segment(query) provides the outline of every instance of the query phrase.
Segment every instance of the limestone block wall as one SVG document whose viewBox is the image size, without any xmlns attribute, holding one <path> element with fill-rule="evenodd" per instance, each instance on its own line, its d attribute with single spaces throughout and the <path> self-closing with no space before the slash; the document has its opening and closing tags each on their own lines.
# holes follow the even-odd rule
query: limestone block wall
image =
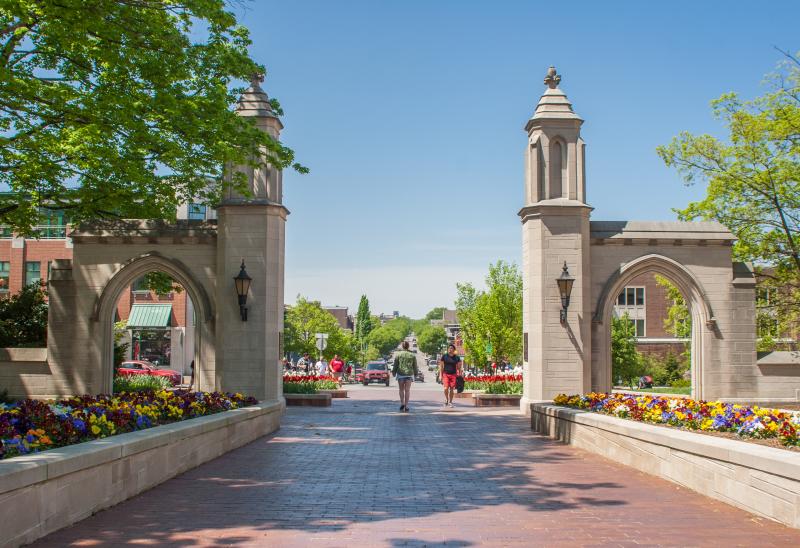
<svg viewBox="0 0 800 548">
<path fill-rule="evenodd" d="M 697 398 L 748 401 L 796 401 L 800 382 L 800 375 L 792 376 L 756 364 L 755 301 L 755 281 L 752 271 L 747 265 L 732 262 L 730 245 L 733 240 L 725 228 L 715 223 L 593 223 L 591 227 L 592 361 L 592 388 L 604 391 L 610 389 L 610 306 L 620 287 L 641 273 L 653 272 L 665 275 L 679 287 L 691 309 L 693 322 L 692 353 L 693 396 Z"/>
<path fill-rule="evenodd" d="M 217 258 L 222 280 L 217 291 L 217 324 L 226 327 L 217 331 L 218 365 L 217 384 L 227 391 L 245 391 L 261 400 L 272 400 L 282 397 L 280 355 L 283 326 L 284 248 L 286 209 L 282 206 L 255 203 L 251 205 L 221 206 L 218 210 L 220 230 L 218 240 Z M 242 259 L 252 280 L 248 302 L 248 321 L 241 320 L 232 280 L 238 274 Z"/>
<path fill-rule="evenodd" d="M 216 232 L 210 227 L 153 226 L 146 221 L 131 221 L 129 227 L 115 230 L 93 229 L 73 232 L 74 250 L 72 263 L 56 262 L 50 284 L 50 306 L 48 334 L 48 360 L 52 367 L 64 371 L 67 380 L 58 395 L 109 392 L 112 388 L 113 325 L 116 300 L 124 289 L 135 279 L 148 271 L 160 270 L 169 274 L 186 288 L 196 307 L 197 335 L 200 339 L 197 367 L 199 387 L 204 390 L 214 389 L 216 374 L 214 338 L 214 315 L 209 295 L 213 295 L 216 287 Z"/>
<path fill-rule="evenodd" d="M 523 366 L 525 374 L 523 401 L 550 398 L 561 392 L 583 392 L 589 389 L 590 369 L 589 350 L 591 346 L 589 298 L 590 266 L 588 260 L 589 208 L 583 204 L 572 203 L 538 205 L 523 209 L 523 330 L 528 340 Z M 565 260 L 571 274 L 576 278 L 565 326 L 560 323 L 559 314 L 561 302 L 556 279 L 560 276 Z"/>
<path fill-rule="evenodd" d="M 57 384 L 60 379 L 63 383 L 63 371 L 53 371 L 47 361 L 47 348 L 0 348 L 0 392 L 5 390 L 10 398 L 20 399 L 28 397 L 31 393 L 42 394 L 54 394 L 58 392 Z"/>
</svg>

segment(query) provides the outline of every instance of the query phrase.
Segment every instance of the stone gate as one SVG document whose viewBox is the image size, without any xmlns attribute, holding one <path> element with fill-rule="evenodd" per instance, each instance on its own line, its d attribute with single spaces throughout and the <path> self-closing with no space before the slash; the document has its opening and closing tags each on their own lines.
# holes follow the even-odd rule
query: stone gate
<svg viewBox="0 0 800 548">
<path fill-rule="evenodd" d="M 559 86 L 561 78 L 552 66 L 544 81 L 546 89 L 525 128 L 527 133 L 525 180 L 525 205 L 519 213 L 523 227 L 523 279 L 524 395 L 521 407 L 527 411 L 530 401 L 551 399 L 559 393 L 584 393 L 590 391 L 608 391 L 612 388 L 611 368 L 610 325 L 614 300 L 627 282 L 646 272 L 662 273 L 680 289 L 691 311 L 693 331 L 691 340 L 693 392 L 694 398 L 754 401 L 797 401 L 800 397 L 800 375 L 793 365 L 782 367 L 757 361 L 755 319 L 755 279 L 750 265 L 732 262 L 731 247 L 736 238 L 722 225 L 711 222 L 598 222 L 589 220 L 592 208 L 587 204 L 585 144 L 579 133 L 583 122 Z M 575 279 L 565 321 L 560 322 L 561 299 L 556 281 L 565 263 Z"/>
</svg>

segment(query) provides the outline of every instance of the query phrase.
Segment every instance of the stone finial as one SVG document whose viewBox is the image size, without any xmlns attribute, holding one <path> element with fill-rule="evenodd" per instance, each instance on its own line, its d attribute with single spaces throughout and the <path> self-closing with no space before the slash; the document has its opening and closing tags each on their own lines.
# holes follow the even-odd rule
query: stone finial
<svg viewBox="0 0 800 548">
<path fill-rule="evenodd" d="M 263 73 L 255 73 L 251 75 L 251 85 L 253 88 L 257 88 L 261 86 L 259 85 L 264 82 L 265 76 Z"/>
<path fill-rule="evenodd" d="M 556 89 L 561 81 L 561 76 L 557 74 L 557 72 L 554 66 L 550 66 L 547 73 L 546 77 L 544 79 L 544 83 L 551 89 Z"/>
</svg>

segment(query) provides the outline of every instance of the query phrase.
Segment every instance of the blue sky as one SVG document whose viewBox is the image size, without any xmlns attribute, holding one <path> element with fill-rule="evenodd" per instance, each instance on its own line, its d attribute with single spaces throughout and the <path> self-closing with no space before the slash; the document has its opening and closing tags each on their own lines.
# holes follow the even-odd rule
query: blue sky
<svg viewBox="0 0 800 548">
<path fill-rule="evenodd" d="M 763 79 L 782 58 L 773 46 L 792 51 L 800 50 L 796 21 L 800 12 L 798 2 L 688 2 L 655 2 L 423 1 L 257 1 L 239 12 L 241 22 L 251 30 L 253 57 L 267 66 L 266 91 L 280 100 L 285 111 L 283 140 L 312 171 L 309 175 L 285 173 L 285 202 L 292 213 L 287 224 L 285 302 L 292 303 L 298 293 L 330 305 L 356 307 L 361 293 L 367 293 L 374 313 L 394 310 L 415 317 L 438 305 L 452 305 L 457 281 L 481 283 L 489 263 L 501 259 L 520 263 L 522 238 L 517 213 L 523 201 L 523 128 L 544 89 L 542 79 L 552 63 L 563 77 L 561 85 L 584 121 L 583 136 L 587 144 L 587 192 L 594 220 L 675 219 L 672 210 L 702 196 L 704 187 L 686 188 L 677 174 L 665 167 L 654 151 L 681 131 L 725 135 L 710 113 L 709 102 L 724 92 L 736 91 L 749 98 L 764 92 Z"/>
</svg>

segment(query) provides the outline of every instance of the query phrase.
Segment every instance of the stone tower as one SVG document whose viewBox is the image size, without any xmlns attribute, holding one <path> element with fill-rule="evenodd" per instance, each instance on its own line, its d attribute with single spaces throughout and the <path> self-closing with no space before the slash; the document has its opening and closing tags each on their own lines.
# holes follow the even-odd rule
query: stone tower
<svg viewBox="0 0 800 548">
<path fill-rule="evenodd" d="M 261 400 L 275 400 L 282 396 L 280 357 L 282 350 L 284 276 L 285 224 L 288 212 L 282 203 L 282 171 L 264 162 L 260 167 L 228 166 L 228 176 L 234 172 L 244 173 L 251 196 L 244 196 L 229 187 L 218 208 L 217 279 L 216 291 L 217 385 L 227 391 L 242 391 Z M 267 96 L 261 87 L 263 76 L 257 74 L 239 100 L 236 111 L 238 115 L 252 119 L 256 126 L 277 140 L 283 125 L 272 109 Z M 248 310 L 246 322 L 241 319 L 233 278 L 239 273 L 242 260 L 252 281 L 247 302 Z"/>
<path fill-rule="evenodd" d="M 554 67 L 550 67 L 544 81 L 547 87 L 525 129 L 528 135 L 525 157 L 525 204 L 519 213 L 523 226 L 523 316 L 525 381 L 522 408 L 527 410 L 529 401 L 551 398 L 560 392 L 581 393 L 588 391 L 591 383 L 591 332 L 589 238 L 591 208 L 586 204 L 585 181 L 585 144 L 579 135 L 583 121 L 573 110 L 570 102 L 559 86 L 561 79 Z M 565 323 L 560 322 L 561 301 L 556 281 L 565 262 L 575 280 Z"/>
</svg>

